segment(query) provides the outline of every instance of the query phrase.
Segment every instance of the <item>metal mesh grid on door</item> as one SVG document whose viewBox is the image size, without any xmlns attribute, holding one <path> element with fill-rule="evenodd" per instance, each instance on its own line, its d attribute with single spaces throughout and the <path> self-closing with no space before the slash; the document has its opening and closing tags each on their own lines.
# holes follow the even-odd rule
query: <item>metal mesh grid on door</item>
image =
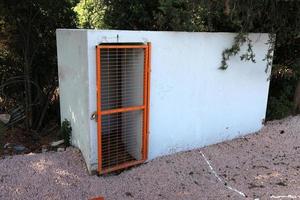
<svg viewBox="0 0 300 200">
<path fill-rule="evenodd" d="M 104 173 L 128 167 L 142 162 L 147 159 L 147 143 L 149 92 L 149 62 L 150 44 L 146 45 L 97 45 L 97 84 L 98 130 L 98 169 L 100 173 Z"/>
</svg>

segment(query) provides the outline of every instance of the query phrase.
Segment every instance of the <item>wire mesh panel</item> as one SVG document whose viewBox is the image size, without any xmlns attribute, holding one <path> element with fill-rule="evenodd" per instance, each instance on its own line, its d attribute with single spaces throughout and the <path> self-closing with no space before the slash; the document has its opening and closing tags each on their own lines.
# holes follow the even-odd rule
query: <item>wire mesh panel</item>
<svg viewBox="0 0 300 200">
<path fill-rule="evenodd" d="M 132 106 L 143 105 L 144 69 L 144 52 L 145 50 L 141 48 L 137 49 L 120 48 L 112 49 L 102 49 L 101 52 L 101 102 L 102 102 L 101 109 L 104 110 L 118 108 L 128 107 Z"/>
<path fill-rule="evenodd" d="M 100 173 L 104 173 L 127 167 L 144 161 L 147 157 L 147 140 L 148 106 L 149 82 L 148 78 L 149 72 L 149 54 L 150 45 L 97 45 L 97 86 L 98 122 L 98 168 Z"/>
<path fill-rule="evenodd" d="M 116 113 L 102 116 L 102 167 L 105 168 L 112 167 L 116 165 L 121 164 L 125 162 L 134 161 L 142 159 L 142 137 L 143 123 L 143 119 L 142 110 L 134 111 L 120 113 Z"/>
</svg>

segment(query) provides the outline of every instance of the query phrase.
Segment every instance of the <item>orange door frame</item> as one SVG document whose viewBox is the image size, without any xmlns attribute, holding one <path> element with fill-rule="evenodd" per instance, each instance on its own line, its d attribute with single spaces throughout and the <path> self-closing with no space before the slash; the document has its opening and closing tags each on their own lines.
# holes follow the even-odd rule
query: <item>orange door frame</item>
<svg viewBox="0 0 300 200">
<path fill-rule="evenodd" d="M 148 158 L 148 150 L 149 116 L 150 89 L 150 72 L 151 44 L 150 42 L 145 45 L 96 45 L 96 63 L 97 71 L 96 69 L 97 89 L 97 132 L 98 140 L 97 138 L 98 146 L 98 170 L 99 174 L 103 174 L 128 167 L 145 162 Z M 101 49 L 135 49 L 140 48 L 144 49 L 144 75 L 143 98 L 143 106 L 134 106 L 130 107 L 107 110 L 101 110 L 101 57 L 100 55 Z M 101 119 L 103 115 L 124 112 L 133 111 L 135 110 L 143 110 L 143 117 L 142 148 L 142 159 L 140 160 L 128 162 L 108 168 L 102 169 L 102 146 L 101 129 L 102 131 L 101 123 Z"/>
</svg>

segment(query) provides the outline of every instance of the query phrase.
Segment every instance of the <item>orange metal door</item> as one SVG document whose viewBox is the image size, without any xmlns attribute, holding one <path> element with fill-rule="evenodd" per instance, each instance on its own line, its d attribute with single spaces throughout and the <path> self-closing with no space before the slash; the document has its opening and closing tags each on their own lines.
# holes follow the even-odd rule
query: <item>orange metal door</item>
<svg viewBox="0 0 300 200">
<path fill-rule="evenodd" d="M 98 170 L 100 174 L 106 173 L 124 168 L 144 162 L 147 158 L 148 152 L 148 127 L 149 99 L 150 65 L 150 50 L 151 46 L 149 42 L 147 45 L 138 45 L 118 44 L 114 45 L 106 44 L 97 45 L 97 109 L 98 119 L 97 123 L 98 127 Z"/>
</svg>

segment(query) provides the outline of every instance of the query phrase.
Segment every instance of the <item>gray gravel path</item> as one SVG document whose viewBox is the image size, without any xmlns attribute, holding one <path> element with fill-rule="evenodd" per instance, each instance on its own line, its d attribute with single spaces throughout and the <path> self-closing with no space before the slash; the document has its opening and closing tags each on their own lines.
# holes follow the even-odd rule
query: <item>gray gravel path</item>
<svg viewBox="0 0 300 200">
<path fill-rule="evenodd" d="M 103 195 L 107 199 L 168 199 L 172 200 L 181 199 L 197 200 L 202 199 L 281 199 L 300 198 L 300 116 L 287 118 L 283 120 L 270 122 L 258 133 L 226 142 L 195 150 L 162 157 L 116 175 L 110 175 L 102 177 L 88 175 L 80 153 L 76 148 L 69 148 L 64 152 L 51 152 L 39 154 L 18 155 L 0 160 L 0 199 L 87 199 Z M 222 183 L 214 174 L 203 157 L 201 151 L 221 179 Z M 244 193 L 247 198 L 228 188 L 229 186 Z"/>
</svg>

